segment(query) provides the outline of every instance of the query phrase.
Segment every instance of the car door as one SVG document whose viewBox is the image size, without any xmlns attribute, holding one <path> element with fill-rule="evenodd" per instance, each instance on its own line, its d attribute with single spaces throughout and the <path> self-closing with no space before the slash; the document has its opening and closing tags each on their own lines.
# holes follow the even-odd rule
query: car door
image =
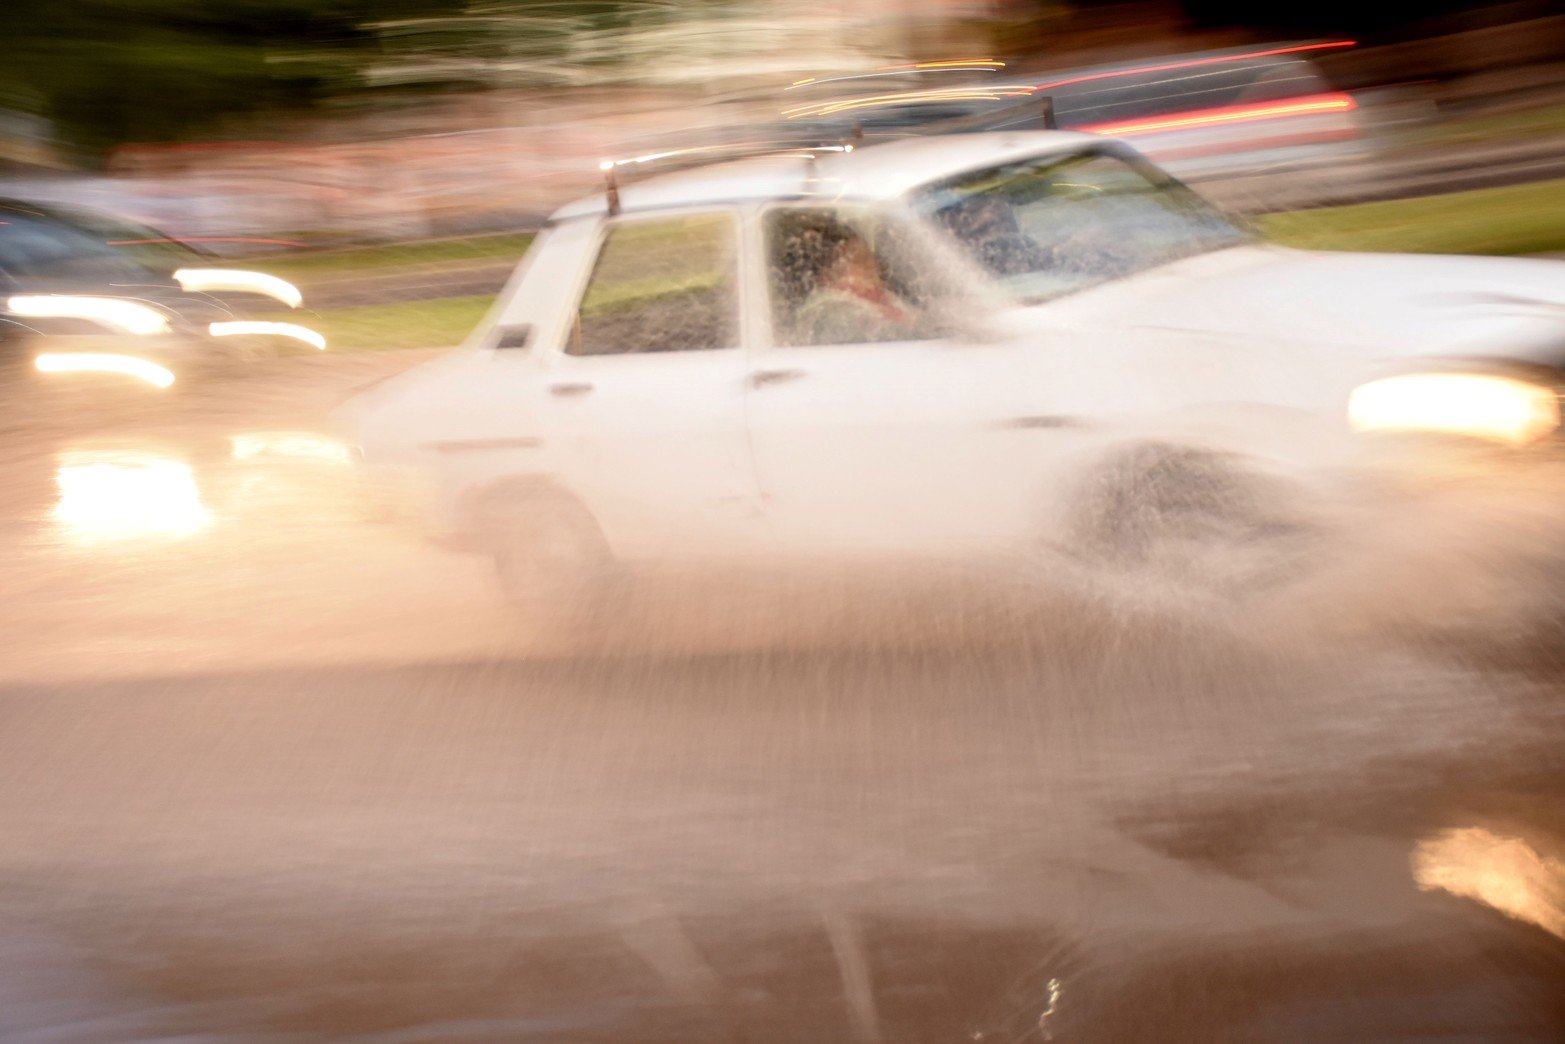
<svg viewBox="0 0 1565 1044">
<path fill-rule="evenodd" d="M 1036 519 L 1036 450 L 1061 435 L 1039 409 L 1039 357 L 1025 338 L 974 336 L 977 302 L 961 296 L 922 249 L 914 227 L 884 213 L 843 206 L 778 206 L 761 215 L 771 343 L 754 357 L 747 382 L 746 413 L 760 487 L 777 534 L 790 548 L 831 553 L 941 554 L 1023 537 Z M 842 243 L 866 244 L 881 274 L 881 285 L 831 290 L 832 254 L 864 251 Z"/>
<path fill-rule="evenodd" d="M 745 368 L 739 278 L 740 221 L 732 208 L 622 216 L 607 221 L 565 338 L 548 356 L 542 376 L 545 423 L 555 474 L 592 510 L 618 556 L 631 558 L 723 557 L 753 549 L 764 534 L 742 417 Z"/>
</svg>

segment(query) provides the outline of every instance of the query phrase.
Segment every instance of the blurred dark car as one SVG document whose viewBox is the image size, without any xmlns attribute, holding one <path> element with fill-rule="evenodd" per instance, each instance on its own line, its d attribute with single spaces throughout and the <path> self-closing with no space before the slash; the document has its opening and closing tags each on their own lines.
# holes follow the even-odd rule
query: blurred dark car
<svg viewBox="0 0 1565 1044">
<path fill-rule="evenodd" d="M 1299 161 L 1339 158 L 1363 139 L 1353 96 L 1334 90 L 1312 57 L 1352 46 L 1352 41 L 1326 41 L 1212 51 L 1083 68 L 1044 76 L 1013 76 L 998 63 L 930 63 L 940 68 L 885 71 L 861 76 L 802 82 L 786 91 L 790 102 L 773 137 L 823 140 L 886 137 L 906 134 L 1055 127 L 1132 139 L 1140 152 L 1179 172 L 1226 172 Z"/>
<path fill-rule="evenodd" d="M 0 338 L 8 362 L 24 361 L 45 372 L 88 372 L 121 374 L 161 386 L 173 383 L 175 372 L 203 362 L 244 356 L 282 344 L 323 348 L 325 342 L 314 331 L 284 318 L 302 302 L 297 288 L 273 275 L 217 265 L 209 254 L 149 228 L 89 210 L 0 198 Z"/>
<path fill-rule="evenodd" d="M 1333 88 L 1311 56 L 1353 46 L 1349 40 L 1208 52 L 1084 69 L 1035 81 L 1035 89 L 1051 98 L 1059 127 L 1134 140 L 1138 150 L 1165 165 L 1182 169 L 1233 168 L 1280 163 L 1291 159 L 1340 154 L 1362 137 L 1354 98 Z"/>
</svg>

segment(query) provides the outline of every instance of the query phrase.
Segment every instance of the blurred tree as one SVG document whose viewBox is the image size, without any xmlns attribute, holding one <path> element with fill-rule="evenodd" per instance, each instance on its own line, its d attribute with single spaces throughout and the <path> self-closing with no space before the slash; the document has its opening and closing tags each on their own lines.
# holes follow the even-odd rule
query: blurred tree
<svg viewBox="0 0 1565 1044">
<path fill-rule="evenodd" d="M 62 140 L 88 154 L 100 154 L 118 142 L 178 140 L 210 129 L 222 116 L 255 109 L 299 106 L 357 85 L 357 70 L 377 53 L 378 36 L 365 25 L 372 19 L 425 16 L 461 11 L 465 0 L 25 0 L 6 11 L 6 60 L 0 64 L 0 108 L 35 113 L 50 119 Z"/>
<path fill-rule="evenodd" d="M 420 89 L 571 82 L 616 57 L 609 39 L 638 16 L 718 6 L 726 0 L 157 0 L 9 0 L 6 21 L 6 60 L 0 64 L 0 109 L 49 118 L 62 141 L 89 156 L 100 155 L 118 143 L 185 140 L 209 134 L 224 116 L 307 106 L 326 97 L 385 87 Z"/>
<path fill-rule="evenodd" d="M 715 80 L 742 70 L 755 71 L 766 66 L 765 54 L 809 43 L 793 60 L 853 49 L 848 41 L 829 39 L 824 33 L 835 30 L 841 35 L 842 19 L 825 4 L 789 4 L 782 0 L 469 0 L 461 13 L 378 20 L 371 26 L 380 36 L 384 56 L 365 72 L 370 83 L 387 86 L 546 87 Z"/>
<path fill-rule="evenodd" d="M 1423 33 L 1429 20 L 1462 12 L 1472 12 L 1475 20 L 1501 22 L 1539 16 L 1559 0 L 1524 0 L 1498 4 L 1490 0 L 1423 0 L 1417 5 L 1365 3 L 1361 0 L 1313 0 L 1308 4 L 1280 5 L 1259 5 L 1250 0 L 1183 0 L 1194 25 L 1201 28 L 1217 26 L 1241 26 L 1294 34 L 1349 34 L 1371 38 L 1392 38 Z"/>
<path fill-rule="evenodd" d="M 549 23 L 591 28 L 611 21 L 633 6 L 668 6 L 612 0 L 560 3 L 553 0 L 199 0 L 25 0 L 6 14 L 6 60 L 0 64 L 0 109 L 47 116 L 66 143 L 94 156 L 126 141 L 176 141 L 202 135 L 229 114 L 309 105 L 325 96 L 366 89 L 365 72 L 394 54 L 404 60 L 417 51 L 427 63 L 455 56 L 500 58 L 516 51 L 516 38 L 532 44 L 519 50 L 522 59 L 562 50 L 569 41 L 547 31 Z M 448 65 L 449 74 L 415 78 L 425 89 L 447 80 L 472 85 L 471 69 Z"/>
</svg>

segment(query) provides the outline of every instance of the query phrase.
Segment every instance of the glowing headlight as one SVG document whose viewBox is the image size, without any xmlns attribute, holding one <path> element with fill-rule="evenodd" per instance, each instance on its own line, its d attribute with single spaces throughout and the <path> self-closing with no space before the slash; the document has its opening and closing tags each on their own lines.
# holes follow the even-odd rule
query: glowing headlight
<svg viewBox="0 0 1565 1044">
<path fill-rule="evenodd" d="M 240 270 L 218 269 L 179 269 L 172 274 L 184 290 L 195 292 L 232 291 L 252 292 L 272 297 L 296 309 L 302 303 L 302 295 L 294 285 L 278 277 L 262 273 Z"/>
<path fill-rule="evenodd" d="M 1348 402 L 1348 420 L 1355 431 L 1422 431 L 1465 435 L 1518 445 L 1533 441 L 1558 429 L 1560 421 L 1558 397 L 1552 389 L 1517 379 L 1483 374 L 1440 373 L 1397 376 L 1366 383 L 1353 391 Z"/>
<path fill-rule="evenodd" d="M 7 309 L 14 315 L 33 318 L 65 318 L 86 320 L 120 331 L 137 335 L 148 335 L 166 332 L 170 328 L 165 315 L 157 309 L 135 301 L 110 297 L 70 295 L 25 294 L 11 296 L 7 301 Z"/>
</svg>

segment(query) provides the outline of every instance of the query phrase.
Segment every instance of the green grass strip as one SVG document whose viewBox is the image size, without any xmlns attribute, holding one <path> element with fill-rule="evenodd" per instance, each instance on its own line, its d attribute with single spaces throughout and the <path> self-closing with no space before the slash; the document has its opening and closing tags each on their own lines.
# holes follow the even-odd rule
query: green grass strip
<svg viewBox="0 0 1565 1044">
<path fill-rule="evenodd" d="M 1311 249 L 1500 255 L 1565 251 L 1565 179 L 1386 201 L 1264 215 L 1255 221 L 1265 238 L 1287 245 Z"/>
<path fill-rule="evenodd" d="M 460 342 L 483 317 L 493 300 L 488 294 L 326 310 L 303 321 L 326 335 L 328 352 L 343 352 L 452 346 Z"/>
</svg>

